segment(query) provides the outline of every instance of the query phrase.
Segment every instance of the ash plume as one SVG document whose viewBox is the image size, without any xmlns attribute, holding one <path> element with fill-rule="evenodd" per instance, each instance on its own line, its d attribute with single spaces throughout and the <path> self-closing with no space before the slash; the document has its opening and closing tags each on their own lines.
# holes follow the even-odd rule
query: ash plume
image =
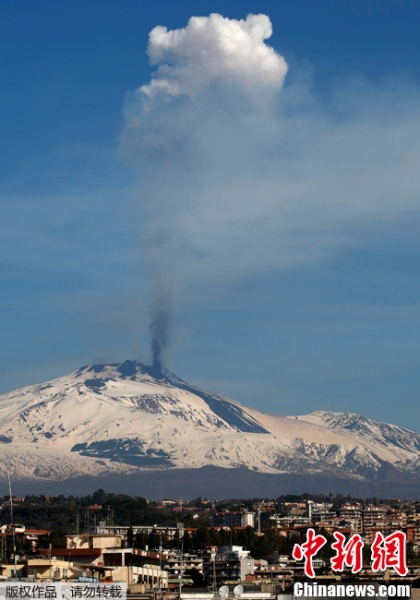
<svg viewBox="0 0 420 600">
<path fill-rule="evenodd" d="M 164 354 L 169 340 L 171 320 L 170 315 L 170 311 L 168 303 L 160 299 L 159 304 L 153 306 L 151 310 L 151 321 L 149 327 L 149 331 L 152 339 L 151 343 L 152 359 L 152 365 L 158 372 L 162 372 L 165 370 L 164 363 Z"/>
<path fill-rule="evenodd" d="M 177 289 L 178 271 L 175 258 L 177 253 L 175 242 L 176 238 L 169 232 L 163 215 L 159 224 L 155 221 L 149 223 L 149 232 L 146 240 L 149 275 L 149 284 L 150 296 L 149 301 L 150 311 L 149 332 L 151 339 L 151 365 L 158 375 L 166 372 L 165 361 L 172 330 L 172 312 Z"/>
<path fill-rule="evenodd" d="M 254 153 L 249 154 L 250 143 L 243 136 L 245 118 L 254 145 L 263 116 L 282 85 L 287 72 L 287 65 L 284 59 L 264 42 L 273 34 L 270 19 L 265 15 L 249 15 L 243 20 L 228 19 L 216 13 L 205 17 L 192 17 L 184 28 L 172 31 L 163 26 L 157 26 L 150 32 L 148 50 L 150 61 L 155 67 L 149 83 L 127 95 L 124 110 L 125 126 L 122 133 L 121 149 L 126 159 L 139 171 L 142 190 L 139 207 L 142 213 L 144 254 L 148 263 L 151 294 L 151 317 L 149 327 L 153 367 L 162 370 L 170 336 L 171 312 L 180 278 L 197 283 L 196 273 L 190 273 L 200 262 L 204 267 L 199 273 L 206 278 L 206 264 L 217 248 L 222 248 L 226 240 L 235 239 L 238 222 L 235 206 L 232 216 L 229 212 L 234 196 L 226 203 L 226 193 L 212 189 L 227 178 L 240 181 L 254 162 Z M 210 240 L 211 249 L 199 247 L 220 229 L 220 222 L 228 224 L 232 217 L 236 225 L 223 242 Z M 226 261 L 224 256 L 215 270 L 222 272 Z"/>
</svg>

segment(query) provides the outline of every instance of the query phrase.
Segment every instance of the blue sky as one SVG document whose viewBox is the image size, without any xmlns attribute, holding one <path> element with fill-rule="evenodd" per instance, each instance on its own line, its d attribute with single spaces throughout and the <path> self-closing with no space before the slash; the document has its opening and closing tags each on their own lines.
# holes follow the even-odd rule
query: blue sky
<svg viewBox="0 0 420 600">
<path fill-rule="evenodd" d="M 52 378 L 94 361 L 150 360 L 150 310 L 163 297 L 172 322 L 165 361 L 181 378 L 263 410 L 283 414 L 304 414 L 318 409 L 354 412 L 419 431 L 420 337 L 419 273 L 420 43 L 417 30 L 420 8 L 417 2 L 313 0 L 234 2 L 105 1 L 41 2 L 3 0 L 0 10 L 1 77 L 0 278 L 0 392 Z M 216 31 L 237 32 L 233 24 L 253 13 L 268 15 L 273 35 L 257 42 L 262 62 L 254 65 L 245 43 L 234 48 L 229 69 L 217 54 Z M 147 49 L 149 32 L 158 25 L 187 32 L 184 41 L 168 51 L 157 38 L 152 49 L 156 64 L 150 64 Z M 226 20 L 203 21 L 208 41 L 203 47 L 188 22 L 192 16 L 208 17 L 215 12 Z"/>
</svg>

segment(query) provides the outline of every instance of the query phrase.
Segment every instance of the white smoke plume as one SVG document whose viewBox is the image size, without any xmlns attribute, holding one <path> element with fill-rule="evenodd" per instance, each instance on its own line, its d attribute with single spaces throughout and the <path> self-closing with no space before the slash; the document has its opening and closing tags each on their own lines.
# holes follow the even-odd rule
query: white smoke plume
<svg viewBox="0 0 420 600">
<path fill-rule="evenodd" d="M 281 87 L 287 72 L 286 61 L 264 42 L 272 35 L 271 21 L 264 15 L 250 15 L 244 20 L 228 19 L 218 14 L 212 14 L 208 17 L 192 17 L 185 28 L 171 31 L 159 25 L 150 32 L 148 50 L 151 63 L 157 66 L 149 84 L 142 86 L 127 98 L 125 109 L 126 125 L 123 134 L 123 152 L 143 172 L 141 204 L 146 225 L 144 237 L 150 264 L 151 290 L 151 311 L 152 361 L 155 366 L 163 367 L 165 350 L 170 338 L 173 283 L 176 259 L 181 263 L 183 254 L 194 251 L 194 223 L 190 222 L 191 210 L 207 211 L 207 200 L 200 203 L 200 195 L 208 175 L 219 168 L 213 163 L 230 147 L 237 160 L 242 142 L 242 115 L 236 128 L 234 117 L 238 110 L 248 112 L 251 130 L 255 129 L 252 119 L 261 114 Z"/>
<path fill-rule="evenodd" d="M 141 176 L 140 204 L 142 215 L 142 234 L 150 269 L 152 297 L 152 336 L 154 340 L 154 362 L 162 362 L 171 322 L 168 309 L 174 305 L 173 290 L 180 286 L 190 305 L 223 302 L 223 294 L 234 281 L 247 280 L 249 289 L 254 278 L 262 274 L 278 275 L 282 269 L 324 261 L 343 248 L 361 243 L 361 223 L 371 224 L 376 218 L 389 219 L 419 207 L 416 161 L 420 131 L 418 90 L 409 87 L 397 94 L 392 80 L 373 87 L 360 80 L 341 82 L 336 91 L 332 91 L 326 107 L 318 102 L 307 85 L 286 82 L 287 62 L 266 43 L 273 31 L 267 15 L 250 15 L 242 21 L 213 14 L 207 17 L 192 17 L 184 28 L 171 31 L 161 25 L 150 32 L 148 52 L 154 70 L 150 82 L 127 95 L 124 110 L 125 123 L 121 144 L 122 152 Z"/>
<path fill-rule="evenodd" d="M 276 90 L 280 88 L 287 72 L 287 66 L 285 60 L 263 41 L 272 36 L 272 25 L 267 15 L 248 15 L 245 20 L 228 19 L 218 14 L 212 14 L 208 17 L 192 17 L 185 28 L 171 31 L 165 27 L 157 26 L 150 32 L 148 50 L 151 64 L 159 65 L 149 84 L 141 87 L 141 91 L 148 96 L 164 93 L 173 96 L 183 95 L 194 96 L 213 85 L 220 86 L 236 86 L 247 89 L 251 94 L 259 90 L 265 93 L 270 89 Z"/>
</svg>

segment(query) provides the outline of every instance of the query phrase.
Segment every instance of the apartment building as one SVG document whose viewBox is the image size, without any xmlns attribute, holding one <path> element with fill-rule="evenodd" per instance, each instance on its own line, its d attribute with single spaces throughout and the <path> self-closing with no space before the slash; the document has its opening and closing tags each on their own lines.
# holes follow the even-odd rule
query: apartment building
<svg viewBox="0 0 420 600">
<path fill-rule="evenodd" d="M 245 527 L 249 526 L 255 528 L 256 513 L 248 511 L 227 511 L 217 513 L 211 517 L 211 522 L 214 527 Z"/>
<path fill-rule="evenodd" d="M 208 585 L 215 589 L 219 589 L 220 586 L 227 583 L 245 581 L 247 575 L 253 575 L 255 568 L 254 560 L 249 554 L 249 550 L 244 550 L 242 546 L 234 546 L 210 547 L 203 555 L 203 576 Z"/>
</svg>

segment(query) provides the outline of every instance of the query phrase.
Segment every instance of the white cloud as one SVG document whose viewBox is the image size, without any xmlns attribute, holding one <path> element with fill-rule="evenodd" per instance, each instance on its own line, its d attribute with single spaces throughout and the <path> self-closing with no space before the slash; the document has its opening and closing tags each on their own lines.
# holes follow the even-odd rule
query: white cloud
<svg viewBox="0 0 420 600">
<path fill-rule="evenodd" d="M 148 52 L 152 64 L 159 65 L 149 84 L 141 87 L 142 92 L 148 96 L 164 93 L 173 96 L 184 95 L 193 96 L 211 86 L 238 86 L 252 93 L 259 93 L 280 88 L 287 72 L 287 65 L 284 59 L 263 41 L 272 36 L 271 22 L 266 15 L 248 15 L 245 20 L 228 19 L 218 14 L 212 14 L 208 17 L 192 17 L 185 28 L 169 31 L 166 27 L 157 26 L 150 32 Z"/>
</svg>

